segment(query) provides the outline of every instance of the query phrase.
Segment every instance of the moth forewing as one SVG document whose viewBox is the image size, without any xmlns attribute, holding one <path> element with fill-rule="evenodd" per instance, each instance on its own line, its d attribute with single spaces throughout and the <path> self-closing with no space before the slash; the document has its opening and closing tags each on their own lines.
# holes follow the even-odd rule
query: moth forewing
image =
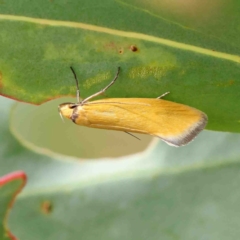
<svg viewBox="0 0 240 240">
<path fill-rule="evenodd" d="M 202 112 L 194 108 L 181 104 L 160 99 L 132 98 L 117 98 L 115 99 L 106 99 L 89 102 L 82 105 L 78 105 L 74 110 L 72 115 L 69 118 L 77 124 L 89 127 L 114 130 L 148 134 L 159 137 L 170 145 L 179 146 L 185 145 L 193 139 L 205 126 L 207 122 L 207 116 Z M 67 116 L 63 113 L 62 113 L 65 117 L 69 116 L 69 111 L 66 111 Z"/>
</svg>

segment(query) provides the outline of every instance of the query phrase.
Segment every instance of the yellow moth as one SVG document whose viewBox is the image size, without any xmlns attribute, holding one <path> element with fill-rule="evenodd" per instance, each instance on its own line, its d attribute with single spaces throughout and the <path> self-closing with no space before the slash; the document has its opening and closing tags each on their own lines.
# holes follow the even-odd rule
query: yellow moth
<svg viewBox="0 0 240 240">
<path fill-rule="evenodd" d="M 166 93 L 157 98 L 112 98 L 93 101 L 88 101 L 98 96 L 105 92 L 117 80 L 120 69 L 119 67 L 115 77 L 110 84 L 100 91 L 80 101 L 80 94 L 77 77 L 72 67 L 71 68 L 76 81 L 77 91 L 77 103 L 66 103 L 60 104 L 58 108 L 60 115 L 72 120 L 76 124 L 89 127 L 114 130 L 137 133 L 147 134 L 158 137 L 170 145 L 178 147 L 179 146 L 185 145 L 195 138 L 204 128 L 208 119 L 206 114 L 194 108 L 181 104 L 161 99 Z"/>
</svg>

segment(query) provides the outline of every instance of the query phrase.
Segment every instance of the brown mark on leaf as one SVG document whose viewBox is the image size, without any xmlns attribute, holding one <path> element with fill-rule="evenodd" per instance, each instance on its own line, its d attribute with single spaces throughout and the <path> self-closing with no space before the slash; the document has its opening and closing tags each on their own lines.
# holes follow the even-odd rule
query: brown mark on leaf
<svg viewBox="0 0 240 240">
<path fill-rule="evenodd" d="M 43 201 L 41 205 L 41 211 L 45 214 L 50 214 L 53 210 L 53 206 L 51 202 L 46 200 L 47 201 Z"/>
<path fill-rule="evenodd" d="M 131 45 L 129 49 L 133 52 L 139 51 L 138 50 L 137 46 L 133 45 Z"/>
<path fill-rule="evenodd" d="M 119 48 L 119 54 L 123 54 L 124 52 L 125 51 L 121 48 L 120 50 Z"/>
</svg>

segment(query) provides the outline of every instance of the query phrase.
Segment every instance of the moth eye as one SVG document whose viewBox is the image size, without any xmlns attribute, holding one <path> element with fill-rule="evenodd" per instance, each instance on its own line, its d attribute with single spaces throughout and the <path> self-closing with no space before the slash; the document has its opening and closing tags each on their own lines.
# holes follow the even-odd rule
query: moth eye
<svg viewBox="0 0 240 240">
<path fill-rule="evenodd" d="M 68 108 L 72 109 L 76 107 L 78 105 L 74 104 L 72 104 L 68 106 L 70 107 Z"/>
</svg>

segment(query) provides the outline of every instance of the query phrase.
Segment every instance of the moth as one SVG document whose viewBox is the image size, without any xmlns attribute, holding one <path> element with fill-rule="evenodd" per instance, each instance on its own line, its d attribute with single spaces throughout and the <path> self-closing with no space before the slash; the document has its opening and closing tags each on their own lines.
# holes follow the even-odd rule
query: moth
<svg viewBox="0 0 240 240">
<path fill-rule="evenodd" d="M 77 95 L 77 103 L 71 103 L 69 102 L 60 104 L 58 108 L 60 115 L 72 120 L 75 124 L 87 127 L 123 131 L 129 133 L 137 133 L 148 134 L 159 138 L 168 144 L 176 147 L 186 145 L 191 141 L 203 130 L 207 123 L 208 119 L 207 115 L 199 110 L 189 106 L 162 99 L 168 92 L 156 98 L 112 98 L 90 101 L 94 98 L 102 94 L 114 84 L 119 76 L 120 66 L 113 80 L 104 88 L 100 91 L 80 101 L 80 93 L 78 81 L 76 74 L 72 67 L 71 68 L 76 81 Z"/>
</svg>

